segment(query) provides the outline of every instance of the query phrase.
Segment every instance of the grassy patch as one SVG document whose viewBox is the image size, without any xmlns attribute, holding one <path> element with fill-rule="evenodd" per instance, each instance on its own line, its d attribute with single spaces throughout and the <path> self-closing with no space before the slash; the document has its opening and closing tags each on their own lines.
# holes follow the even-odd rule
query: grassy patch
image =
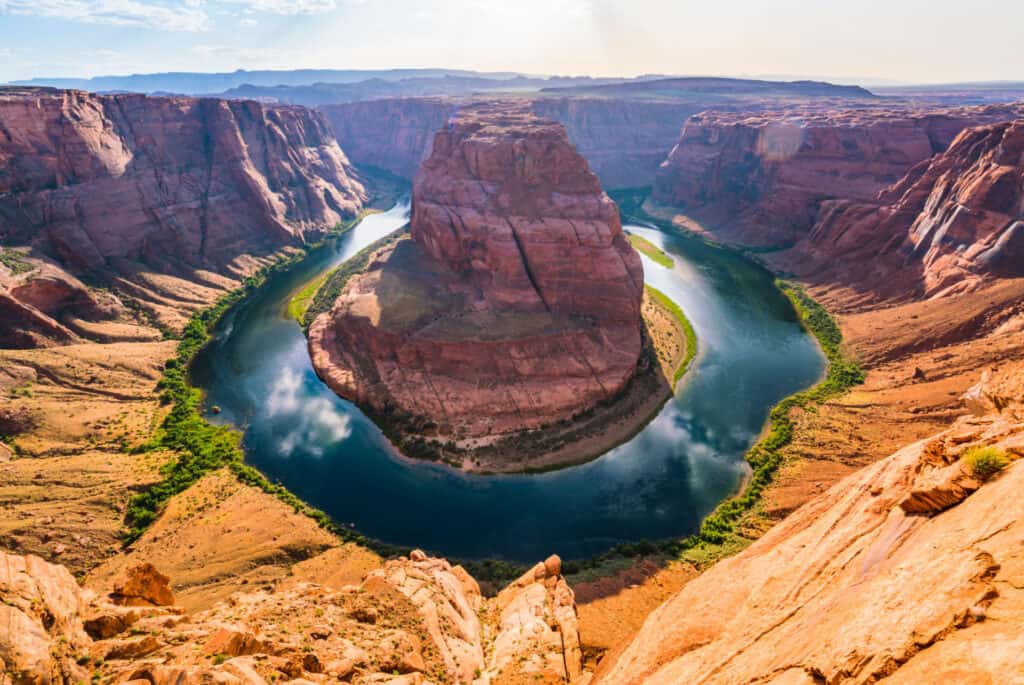
<svg viewBox="0 0 1024 685">
<path fill-rule="evenodd" d="M 306 329 L 319 314 L 329 311 L 351 277 L 363 270 L 366 266 L 372 253 L 384 246 L 398 239 L 405 234 L 405 230 L 399 230 L 373 243 L 342 264 L 332 272 L 323 276 L 323 281 L 314 292 L 300 322 Z"/>
<path fill-rule="evenodd" d="M 217 426 L 206 421 L 201 412 L 202 394 L 188 381 L 188 368 L 198 352 L 209 340 L 212 327 L 230 308 L 264 283 L 271 274 L 290 268 L 307 255 L 305 251 L 280 259 L 244 280 L 242 286 L 224 295 L 212 306 L 195 314 L 184 328 L 175 356 L 166 362 L 163 376 L 157 386 L 162 404 L 171 405 L 169 413 L 147 442 L 133 449 L 137 452 L 168 450 L 175 452 L 175 458 L 162 467 L 163 480 L 132 498 L 126 511 L 124 540 L 128 545 L 138 539 L 157 518 L 170 498 L 188 488 L 205 475 L 222 468 L 228 467 L 241 482 L 273 495 L 293 508 L 295 512 L 313 518 L 319 525 L 343 540 L 355 542 L 383 554 L 394 554 L 398 549 L 368 539 L 336 524 L 323 512 L 307 505 L 281 485 L 272 483 L 255 469 L 245 464 L 240 432 L 225 426 Z M 306 249 L 319 247 L 319 243 Z"/>
<path fill-rule="evenodd" d="M 295 319 L 301 326 L 305 319 L 305 315 L 313 301 L 315 295 L 320 288 L 330 275 L 329 273 L 325 273 L 310 281 L 300 290 L 295 294 L 289 302 L 287 311 L 290 318 Z"/>
<path fill-rule="evenodd" d="M 660 266 L 670 269 L 674 267 L 674 261 L 671 256 L 656 245 L 638 234 L 627 232 L 627 236 L 630 242 L 637 250 L 645 255 Z"/>
<path fill-rule="evenodd" d="M 970 472 L 978 479 L 982 481 L 987 481 L 1010 464 L 1011 460 L 1006 452 L 998 448 L 992 447 L 973 447 L 968 449 L 962 457 Z"/>
<path fill-rule="evenodd" d="M 697 340 L 694 328 L 678 304 L 666 295 L 652 286 L 645 284 L 645 289 L 648 294 L 657 304 L 670 313 L 682 328 L 686 343 L 685 357 L 675 370 L 672 382 L 673 388 L 685 374 L 696 354 L 697 346 Z"/>
<path fill-rule="evenodd" d="M 813 387 L 783 399 L 770 412 L 768 429 L 764 437 L 748 450 L 746 457 L 752 471 L 749 481 L 741 493 L 724 501 L 704 519 L 699 530 L 686 538 L 621 544 L 596 557 L 564 563 L 565 573 L 589 577 L 595 573 L 605 576 L 605 570 L 617 568 L 616 560 L 623 557 L 640 557 L 657 555 L 684 560 L 703 568 L 740 551 L 762 532 L 765 522 L 756 520 L 764 491 L 771 483 L 783 459 L 783 449 L 792 442 L 795 426 L 790 414 L 793 409 L 810 407 L 842 394 L 852 387 L 863 382 L 864 374 L 859 365 L 844 355 L 840 329 L 828 312 L 800 287 L 778 280 L 776 284 L 791 301 L 804 327 L 816 338 L 828 361 L 827 377 Z"/>
<path fill-rule="evenodd" d="M 34 264 L 26 259 L 26 255 L 22 252 L 11 249 L 0 248 L 0 263 L 6 267 L 15 275 L 31 272 L 36 268 Z"/>
</svg>

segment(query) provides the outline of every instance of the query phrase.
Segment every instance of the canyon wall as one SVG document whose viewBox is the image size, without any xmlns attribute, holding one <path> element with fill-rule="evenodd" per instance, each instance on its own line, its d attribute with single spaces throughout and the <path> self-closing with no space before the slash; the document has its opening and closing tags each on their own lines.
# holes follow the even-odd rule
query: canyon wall
<svg viewBox="0 0 1024 685">
<path fill-rule="evenodd" d="M 457 106 L 457 100 L 445 98 L 391 98 L 321 106 L 321 110 L 328 120 L 339 143 L 354 164 L 379 168 L 405 179 L 413 179 L 422 161 L 428 156 L 434 135 L 447 121 Z"/>
<path fill-rule="evenodd" d="M 117 95 L 102 96 L 76 91 L 0 88 L 0 244 L 30 249 L 11 258 L 28 264 L 23 270 L 9 264 L 0 267 L 5 312 L 21 309 L 17 317 L 4 314 L 4 328 L 11 328 L 13 318 L 33 319 L 40 313 L 51 318 L 58 307 L 37 306 L 53 300 L 54 280 L 33 277 L 61 268 L 110 282 L 122 278 L 138 285 L 140 273 L 189 274 L 191 281 L 210 282 L 215 277 L 196 275 L 198 269 L 238 276 L 252 271 L 255 265 L 242 256 L 262 255 L 324 235 L 327 230 L 358 212 L 367 195 L 321 114 L 297 107 L 271 107 L 252 102 Z M 160 300 L 151 292 L 134 292 L 141 299 Z M 73 275 L 59 279 L 77 289 Z"/>
<path fill-rule="evenodd" d="M 642 263 L 622 232 L 617 209 L 581 156 L 573 149 L 562 126 L 501 103 L 468 108 L 436 135 L 431 157 L 424 163 L 414 185 L 411 236 L 375 253 L 367 270 L 349 280 L 333 308 L 313 321 L 309 334 L 313 365 L 336 392 L 388 416 L 410 415 L 442 436 L 494 439 L 502 435 L 551 424 L 615 396 L 635 375 L 641 350 L 640 307 L 643 285 Z"/>
<path fill-rule="evenodd" d="M 708 112 L 692 117 L 685 125 L 680 139 L 658 171 L 652 197 L 657 202 L 679 208 L 708 224 L 709 229 L 727 240 L 753 246 L 793 245 L 813 226 L 821 202 L 828 199 L 869 200 L 883 188 L 901 179 L 914 165 L 945 149 L 961 130 L 967 127 L 1013 119 L 1024 111 L 1020 106 L 992 106 L 920 112 L 897 105 L 891 108 L 837 109 L 805 107 L 753 114 Z"/>
<path fill-rule="evenodd" d="M 940 435 L 909 446 L 847 478 L 794 512 L 744 551 L 713 566 L 648 616 L 635 639 L 602 662 L 594 681 L 598 685 L 652 685 L 684 683 L 772 683 L 790 685 L 829 683 L 1017 682 L 1024 674 L 1024 642 L 1017 627 L 1024 594 L 1024 562 L 1019 543 L 1024 530 L 1024 501 L 1018 496 L 1024 477 L 1024 387 L 1019 364 L 987 377 L 964 397 L 971 414 Z M 973 454 L 983 446 L 1002 452 L 1004 472 L 981 471 Z"/>
<path fill-rule="evenodd" d="M 941 296 L 971 291 L 997 278 L 1024 277 L 1024 118 L 1018 121 L 968 129 L 960 133 L 946 151 L 915 167 L 901 181 L 882 191 L 870 201 L 838 200 L 824 202 L 814 230 L 789 253 L 778 258 L 803 279 L 815 282 L 838 284 L 881 297 Z"/>
<path fill-rule="evenodd" d="M 689 117 L 706 107 L 706 103 L 594 98 L 539 98 L 533 102 L 533 111 L 542 117 L 560 122 L 564 125 L 572 142 L 607 189 L 635 188 L 653 185 L 655 173 L 678 139 L 683 125 Z"/>
<path fill-rule="evenodd" d="M 684 102 L 589 98 L 546 97 L 533 99 L 509 99 L 511 107 L 528 101 L 537 116 L 563 123 L 571 141 L 606 188 L 633 188 L 651 185 L 658 167 L 678 139 L 683 124 L 689 116 L 707 105 Z M 460 109 L 473 106 L 473 98 L 415 98 L 409 97 L 321 106 L 340 144 L 355 164 L 377 167 L 407 179 L 413 179 L 419 166 L 429 154 L 434 134 Z"/>
</svg>

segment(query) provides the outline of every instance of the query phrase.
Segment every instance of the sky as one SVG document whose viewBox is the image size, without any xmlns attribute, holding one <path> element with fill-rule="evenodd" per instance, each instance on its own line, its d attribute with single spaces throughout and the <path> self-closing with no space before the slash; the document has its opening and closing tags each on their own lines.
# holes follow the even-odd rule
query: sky
<svg viewBox="0 0 1024 685">
<path fill-rule="evenodd" d="M 829 78 L 837 81 L 927 83 L 979 80 L 1024 80 L 1024 0 L 801 0 L 365 0 L 0 0 L 0 82 L 34 77 L 87 76 L 172 71 L 231 71 L 240 69 L 441 67 L 564 75 L 629 76 L 647 73 L 744 76 L 787 75 Z"/>
</svg>

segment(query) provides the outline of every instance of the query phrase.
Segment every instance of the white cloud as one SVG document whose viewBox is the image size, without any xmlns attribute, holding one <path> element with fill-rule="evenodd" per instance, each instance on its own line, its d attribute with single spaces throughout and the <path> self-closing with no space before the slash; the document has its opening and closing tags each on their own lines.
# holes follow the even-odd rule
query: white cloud
<svg viewBox="0 0 1024 685">
<path fill-rule="evenodd" d="M 337 5 L 336 0 L 221 0 L 215 3 L 208 0 L 0 0 L 0 14 L 48 17 L 94 24 L 141 27 L 172 31 L 198 32 L 212 28 L 212 22 L 206 8 L 216 7 L 227 15 L 257 12 L 282 15 L 318 14 L 332 11 Z M 242 20 L 251 26 L 254 20 Z"/>
<path fill-rule="evenodd" d="M 306 14 L 317 14 L 332 11 L 336 6 L 336 0 L 228 0 L 234 4 L 243 5 L 250 7 L 255 10 L 269 13 L 285 15 Z"/>
<path fill-rule="evenodd" d="M 209 28 L 209 18 L 196 0 L 0 0 L 0 14 L 28 15 L 57 18 L 86 23 L 155 28 L 172 31 L 201 31 Z"/>
<path fill-rule="evenodd" d="M 311 396 L 303 391 L 301 375 L 289 368 L 285 368 L 277 380 L 267 399 L 267 413 L 269 417 L 279 419 L 287 423 L 288 429 L 277 434 L 279 452 L 285 456 L 290 456 L 300 447 L 305 451 L 316 456 L 323 456 L 323 446 L 343 440 L 351 434 L 351 417 L 339 412 L 332 402 L 321 396 Z"/>
</svg>

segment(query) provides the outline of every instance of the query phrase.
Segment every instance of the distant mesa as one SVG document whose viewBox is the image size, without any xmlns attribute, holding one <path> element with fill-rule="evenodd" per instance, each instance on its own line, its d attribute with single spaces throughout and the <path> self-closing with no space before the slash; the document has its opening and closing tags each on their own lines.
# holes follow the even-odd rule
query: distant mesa
<svg viewBox="0 0 1024 685">
<path fill-rule="evenodd" d="M 309 328 L 310 348 L 315 368 L 333 390 L 363 406 L 406 439 L 411 435 L 455 454 L 489 446 L 502 439 L 570 419 L 622 393 L 636 373 L 642 356 L 641 303 L 643 287 L 642 261 L 622 232 L 618 210 L 559 125 L 504 103 L 481 103 L 461 112 L 435 136 L 433 150 L 414 181 L 411 233 L 374 252 L 365 271 L 349 278 L 330 311 L 320 314 Z"/>
</svg>

